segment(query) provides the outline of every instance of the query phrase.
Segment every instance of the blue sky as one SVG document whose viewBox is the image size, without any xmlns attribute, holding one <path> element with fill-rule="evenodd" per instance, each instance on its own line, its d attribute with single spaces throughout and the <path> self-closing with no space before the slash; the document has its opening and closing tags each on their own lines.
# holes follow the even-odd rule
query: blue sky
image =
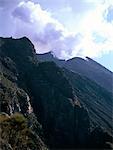
<svg viewBox="0 0 113 150">
<path fill-rule="evenodd" d="M 113 52 L 109 52 L 108 54 L 103 54 L 102 57 L 96 57 L 95 60 L 101 64 L 103 64 L 103 66 L 104 66 L 113 72 Z"/>
<path fill-rule="evenodd" d="M 56 56 L 60 58 L 67 59 L 78 56 L 83 57 L 88 56 L 92 58 L 102 64 L 108 68 L 113 71 L 113 65 L 112 61 L 113 55 L 113 0 L 15 0 L 0 0 L 0 21 L 0 36 L 8 37 L 9 36 L 13 36 L 14 38 L 18 38 L 23 36 L 27 36 L 33 43 L 38 53 L 44 53 L 49 51 L 53 51 Z"/>
</svg>

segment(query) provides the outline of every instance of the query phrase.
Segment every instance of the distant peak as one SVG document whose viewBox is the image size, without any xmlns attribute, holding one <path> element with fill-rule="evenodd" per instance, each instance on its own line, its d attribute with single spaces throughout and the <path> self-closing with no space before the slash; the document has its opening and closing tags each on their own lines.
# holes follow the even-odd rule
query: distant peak
<svg viewBox="0 0 113 150">
<path fill-rule="evenodd" d="M 0 37 L 1 40 L 7 40 L 11 41 L 9 40 L 14 41 L 12 40 L 17 41 L 21 41 L 24 42 L 22 41 L 30 43 L 33 45 L 29 38 L 26 37 L 26 36 L 18 38 L 15 38 L 11 36 L 12 37 Z"/>
<path fill-rule="evenodd" d="M 81 57 L 74 57 L 72 58 L 67 60 L 67 62 L 72 61 L 85 61 L 85 59 Z"/>
<path fill-rule="evenodd" d="M 5 37 L 7 38 L 1 37 L 0 38 L 0 43 L 2 43 L 3 42 L 6 47 L 5 46 L 5 51 L 8 51 L 10 54 L 11 50 L 10 49 L 14 50 L 12 51 L 16 53 L 18 52 L 18 54 L 29 55 L 27 54 L 31 55 L 35 53 L 35 49 L 33 44 L 28 38 L 24 36 L 24 37 L 19 38 Z"/>
<path fill-rule="evenodd" d="M 93 61 L 94 61 L 94 60 L 87 56 L 86 57 L 85 56 L 86 60 Z"/>
<path fill-rule="evenodd" d="M 22 37 L 16 40 L 21 40 L 32 43 L 29 38 L 28 39 L 25 35 L 24 37 Z"/>
<path fill-rule="evenodd" d="M 96 66 L 101 67 L 101 70 L 103 67 L 103 69 L 112 73 L 112 71 L 111 71 L 104 66 L 99 63 L 96 61 L 88 57 L 86 57 L 86 60 L 95 65 Z"/>
<path fill-rule="evenodd" d="M 50 50 L 49 52 L 43 53 L 37 53 L 37 55 L 52 55 L 52 52 Z"/>
</svg>

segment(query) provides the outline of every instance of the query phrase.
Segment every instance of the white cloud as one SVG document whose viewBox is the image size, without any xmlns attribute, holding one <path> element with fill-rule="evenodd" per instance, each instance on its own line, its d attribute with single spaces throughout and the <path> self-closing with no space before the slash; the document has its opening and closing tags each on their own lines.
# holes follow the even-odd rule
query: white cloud
<svg viewBox="0 0 113 150">
<path fill-rule="evenodd" d="M 24 35 L 25 36 L 29 37 L 34 44 L 35 44 L 35 48 L 37 49 L 37 52 L 43 53 L 45 52 L 52 51 L 54 52 L 56 56 L 64 58 L 69 58 L 69 56 L 71 52 L 74 48 L 75 44 L 77 44 L 78 40 L 78 38 L 76 34 L 75 36 L 68 32 L 66 28 L 58 21 L 51 16 L 51 13 L 50 13 L 45 10 L 43 10 L 39 4 L 36 4 L 32 2 L 28 1 L 29 2 L 21 2 L 15 9 L 12 13 L 16 23 L 16 29 L 13 35 L 15 37 L 20 37 Z M 64 56 L 62 52 L 63 51 L 68 54 Z"/>
<path fill-rule="evenodd" d="M 82 56 L 97 57 L 104 53 L 108 53 L 109 51 L 113 51 L 113 26 L 112 22 L 108 22 L 107 18 L 109 10 L 113 3 L 113 0 L 87 0 L 75 1 L 78 5 L 74 6 L 72 2 L 67 3 L 65 8 L 60 9 L 60 15 L 66 15 L 59 23 L 58 19 L 54 18 L 52 13 L 47 10 L 42 8 L 40 4 L 34 2 L 29 0 L 19 0 L 11 2 L 10 0 L 0 0 L 0 19 L 3 22 L 0 22 L 0 27 L 2 27 L 2 30 L 0 30 L 0 36 L 10 36 L 17 37 L 27 36 L 35 45 L 37 52 L 44 53 L 44 52 L 53 51 L 58 57 L 67 59 L 73 57 L 78 56 Z M 70 26 L 70 31 L 74 31 L 71 34 L 67 29 Z M 64 27 L 62 21 L 67 22 Z M 70 24 L 67 28 L 66 24 Z M 74 8 L 76 9 L 74 13 Z M 83 9 L 83 12 L 80 11 Z M 59 2 L 58 4 L 60 4 L 60 0 Z M 70 19 L 69 17 L 70 14 Z"/>
<path fill-rule="evenodd" d="M 97 57 L 103 54 L 103 53 L 107 53 L 111 51 L 113 51 L 113 24 L 110 23 L 106 21 L 104 16 L 106 9 L 107 11 L 110 5 L 111 7 L 111 1 L 107 0 L 109 1 L 101 1 L 101 3 L 97 3 L 97 5 L 95 0 L 96 7 L 93 11 L 92 9 L 88 15 L 84 17 L 79 28 L 80 32 L 83 37 L 80 43 L 77 48 L 80 50 L 80 55 L 87 56 L 85 55 L 92 57 Z M 99 36 L 95 36 L 95 34 L 97 35 Z M 91 3 L 92 0 L 90 0 Z M 96 41 L 95 39 L 96 37 Z"/>
</svg>

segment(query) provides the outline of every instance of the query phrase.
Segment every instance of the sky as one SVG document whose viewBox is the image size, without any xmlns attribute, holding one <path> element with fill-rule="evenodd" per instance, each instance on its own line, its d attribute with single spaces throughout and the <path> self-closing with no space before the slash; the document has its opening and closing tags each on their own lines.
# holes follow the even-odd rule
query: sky
<svg viewBox="0 0 113 150">
<path fill-rule="evenodd" d="M 112 59 L 113 53 L 113 0 L 0 0 L 0 36 L 5 37 L 11 37 L 18 38 L 26 36 L 30 39 L 35 46 L 37 53 L 43 53 L 47 52 L 52 51 L 56 57 L 63 59 L 67 59 L 72 58 L 77 56 L 82 57 L 88 56 L 99 62 L 112 71 L 113 71 L 113 63 Z"/>
</svg>

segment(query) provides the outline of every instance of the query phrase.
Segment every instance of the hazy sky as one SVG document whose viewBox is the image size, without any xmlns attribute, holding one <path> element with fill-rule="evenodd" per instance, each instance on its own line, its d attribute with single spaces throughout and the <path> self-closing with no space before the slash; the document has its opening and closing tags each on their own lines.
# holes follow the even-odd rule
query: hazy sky
<svg viewBox="0 0 113 150">
<path fill-rule="evenodd" d="M 107 67 L 113 71 L 113 61 L 111 60 L 113 55 L 113 0 L 0 0 L 0 35 L 5 37 L 12 36 L 16 38 L 26 36 L 33 42 L 38 53 L 42 53 L 50 51 L 53 51 L 56 56 L 60 58 L 67 59 L 77 56 L 82 56 L 80 57 L 88 56 L 93 58 Z"/>
</svg>

